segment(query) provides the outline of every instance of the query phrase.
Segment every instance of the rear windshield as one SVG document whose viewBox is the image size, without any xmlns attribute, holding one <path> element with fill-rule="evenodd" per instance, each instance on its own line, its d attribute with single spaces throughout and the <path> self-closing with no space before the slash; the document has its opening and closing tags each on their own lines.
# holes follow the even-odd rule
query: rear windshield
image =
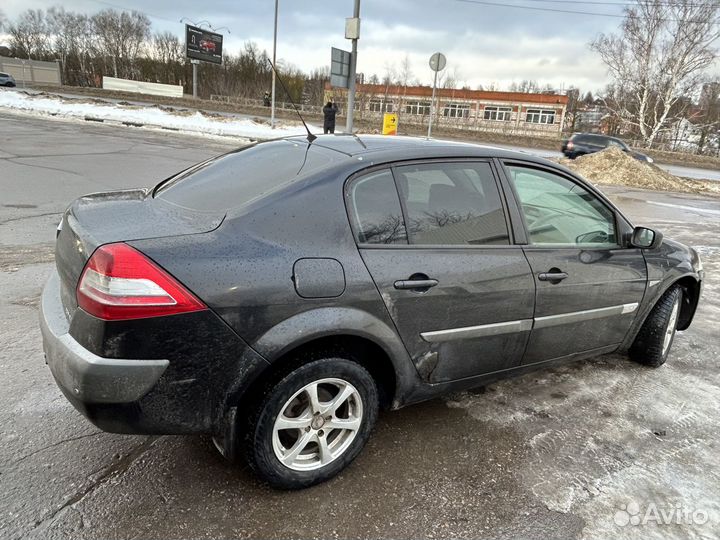
<svg viewBox="0 0 720 540">
<path fill-rule="evenodd" d="M 153 196 L 176 205 L 199 211 L 224 211 L 246 204 L 329 164 L 341 155 L 303 143 L 281 140 L 250 146 L 205 162 L 186 170 L 157 187 Z"/>
</svg>

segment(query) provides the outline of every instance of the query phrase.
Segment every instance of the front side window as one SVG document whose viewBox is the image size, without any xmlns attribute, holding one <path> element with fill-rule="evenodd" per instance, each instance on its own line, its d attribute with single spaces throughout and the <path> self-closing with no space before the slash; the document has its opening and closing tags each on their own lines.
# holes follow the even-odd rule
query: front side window
<svg viewBox="0 0 720 540">
<path fill-rule="evenodd" d="M 354 182 L 350 190 L 350 209 L 356 230 L 356 239 L 358 243 L 373 244 L 407 244 L 407 236 L 401 208 L 392 173 L 386 169 L 365 176 Z"/>
<path fill-rule="evenodd" d="M 521 204 L 528 230 L 530 242 L 536 245 L 551 244 L 590 248 L 595 247 L 617 247 L 617 241 L 614 214 L 600 199 L 580 185 L 566 178 L 547 171 L 512 165 L 507 167 L 512 182 Z"/>
<path fill-rule="evenodd" d="M 491 166 L 485 162 L 456 162 L 452 163 L 436 163 L 395 167 L 394 173 L 406 213 L 408 233 L 411 244 L 430 245 L 508 245 L 510 241 L 499 192 Z"/>
</svg>

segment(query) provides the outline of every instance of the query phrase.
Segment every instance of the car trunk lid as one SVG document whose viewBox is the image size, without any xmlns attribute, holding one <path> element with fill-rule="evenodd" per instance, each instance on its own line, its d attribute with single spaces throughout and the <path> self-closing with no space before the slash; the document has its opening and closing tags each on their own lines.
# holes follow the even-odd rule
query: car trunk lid
<svg viewBox="0 0 720 540">
<path fill-rule="evenodd" d="M 94 194 L 82 197 L 73 202 L 64 215 L 58 230 L 55 255 L 57 269 L 61 280 L 61 294 L 66 316 L 70 319 L 77 308 L 75 292 L 79 278 L 88 259 L 99 246 L 114 242 L 205 233 L 216 229 L 223 222 L 224 212 L 201 212 L 179 207 L 162 200 L 153 198 L 150 190 L 138 189 Z"/>
</svg>

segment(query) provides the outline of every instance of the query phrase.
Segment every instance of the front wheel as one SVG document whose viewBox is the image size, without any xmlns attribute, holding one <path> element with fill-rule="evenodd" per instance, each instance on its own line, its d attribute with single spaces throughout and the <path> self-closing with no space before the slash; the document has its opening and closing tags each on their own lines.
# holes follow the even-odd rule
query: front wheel
<svg viewBox="0 0 720 540">
<path fill-rule="evenodd" d="M 274 487 L 285 489 L 295 489 L 307 487 L 333 477 L 349 464 L 360 452 L 368 439 L 378 414 L 378 391 L 372 376 L 360 364 L 341 358 L 324 358 L 302 365 L 266 389 L 251 418 L 245 437 L 245 450 L 250 466 L 264 480 Z"/>
<path fill-rule="evenodd" d="M 666 291 L 653 308 L 640 330 L 629 351 L 631 358 L 636 361 L 654 367 L 658 367 L 666 362 L 676 332 L 682 296 L 682 289 L 676 285 Z"/>
</svg>

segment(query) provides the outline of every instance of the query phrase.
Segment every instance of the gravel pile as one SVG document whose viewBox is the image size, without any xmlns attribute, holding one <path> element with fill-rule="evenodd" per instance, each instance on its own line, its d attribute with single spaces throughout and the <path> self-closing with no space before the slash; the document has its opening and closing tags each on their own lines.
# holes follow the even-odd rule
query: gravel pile
<svg viewBox="0 0 720 540">
<path fill-rule="evenodd" d="M 690 193 L 712 193 L 720 195 L 720 182 L 696 180 L 677 177 L 652 164 L 638 161 L 618 148 L 614 147 L 609 147 L 603 151 L 578 157 L 574 160 L 563 158 L 559 160 L 560 163 L 596 184 L 605 184 L 620 185 L 658 191 L 670 191 Z"/>
</svg>

